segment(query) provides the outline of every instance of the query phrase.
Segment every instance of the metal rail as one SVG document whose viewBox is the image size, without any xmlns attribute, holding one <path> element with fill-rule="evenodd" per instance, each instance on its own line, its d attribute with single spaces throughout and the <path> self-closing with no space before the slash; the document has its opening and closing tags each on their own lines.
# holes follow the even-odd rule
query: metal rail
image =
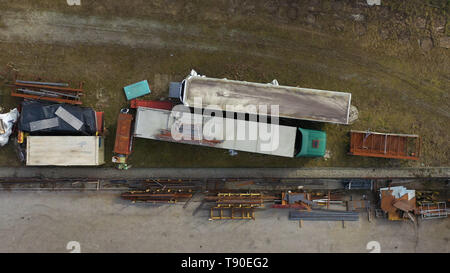
<svg viewBox="0 0 450 273">
<path fill-rule="evenodd" d="M 96 179 L 48 179 L 30 178 L 26 179 L 20 178 L 7 178 L 9 179 L 0 178 L 0 191 L 122 191 L 129 190 L 128 185 L 123 183 L 111 183 L 108 181 L 103 181 Z"/>
<path fill-rule="evenodd" d="M 30 84 L 41 85 L 54 86 L 67 87 L 70 85 L 67 83 L 60 83 L 46 82 L 30 81 L 16 80 L 16 83 Z"/>
<path fill-rule="evenodd" d="M 419 211 L 421 215 L 422 219 L 429 219 L 446 218 L 448 217 L 448 213 L 446 205 L 446 202 L 425 202 L 420 206 L 420 210 Z"/>
<path fill-rule="evenodd" d="M 80 83 L 79 88 L 73 88 L 67 87 L 66 83 L 56 83 L 42 82 L 28 81 L 18 80 L 16 79 L 12 88 L 11 96 L 19 97 L 23 98 L 41 100 L 51 101 L 63 103 L 76 104 L 82 104 L 80 97 L 84 92 L 82 88 L 83 84 L 84 83 Z"/>
<path fill-rule="evenodd" d="M 170 204 L 176 203 L 183 200 L 187 201 L 191 198 L 193 194 L 189 192 L 172 192 L 169 190 L 165 190 L 163 191 L 134 191 L 122 193 L 121 196 L 124 199 L 129 200 L 135 202 L 141 202 L 162 203 L 166 203 Z"/>
</svg>

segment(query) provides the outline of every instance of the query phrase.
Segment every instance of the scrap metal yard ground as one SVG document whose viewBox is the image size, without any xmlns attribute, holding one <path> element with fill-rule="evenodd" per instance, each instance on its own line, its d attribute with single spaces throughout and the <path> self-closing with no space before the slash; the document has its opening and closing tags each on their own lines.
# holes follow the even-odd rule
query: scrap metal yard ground
<svg viewBox="0 0 450 273">
<path fill-rule="evenodd" d="M 344 229 L 341 222 L 304 222 L 300 229 L 298 221 L 288 221 L 288 210 L 269 210 L 256 212 L 256 221 L 208 221 L 208 210 L 202 210 L 193 215 L 199 203 L 191 202 L 185 210 L 182 204 L 169 206 L 156 207 L 146 204 L 135 204 L 119 199 L 117 194 L 107 193 L 41 192 L 0 192 L 0 252 L 69 252 L 65 247 L 70 240 L 80 242 L 82 252 L 370 252 L 366 248 L 368 241 L 379 241 L 382 252 L 450 252 L 450 220 L 431 220 L 421 222 L 416 233 L 413 226 L 410 222 L 378 220 L 370 224 L 363 213 L 359 222 L 347 222 Z"/>
<path fill-rule="evenodd" d="M 341 222 L 304 222 L 300 229 L 298 221 L 288 221 L 288 210 L 265 209 L 256 211 L 256 220 L 222 221 L 209 221 L 209 209 L 200 206 L 202 197 L 195 196 L 185 209 L 183 203 L 159 206 L 143 203 L 133 203 L 121 199 L 117 191 L 50 192 L 46 191 L 12 191 L 6 185 L 0 193 L 0 252 L 68 252 L 66 246 L 69 241 L 80 242 L 82 252 L 370 252 L 365 248 L 370 241 L 380 242 L 381 252 L 449 252 L 450 221 L 446 219 L 420 221 L 417 230 L 410 221 L 389 221 L 385 219 L 378 219 L 368 222 L 366 213 L 361 213 L 359 222 L 346 222 L 344 229 Z M 410 180 L 417 177 L 430 179 L 450 176 L 450 168 L 396 169 L 327 168 L 315 169 L 235 169 L 180 169 L 132 169 L 124 171 L 102 168 L 0 168 L 0 177 L 17 179 L 35 177 L 55 179 L 60 178 L 79 178 L 132 179 L 156 177 L 193 177 L 201 179 L 227 177 L 247 177 L 262 178 L 266 177 L 305 178 L 317 177 L 328 178 L 359 177 L 363 175 L 374 177 L 406 178 Z"/>
</svg>

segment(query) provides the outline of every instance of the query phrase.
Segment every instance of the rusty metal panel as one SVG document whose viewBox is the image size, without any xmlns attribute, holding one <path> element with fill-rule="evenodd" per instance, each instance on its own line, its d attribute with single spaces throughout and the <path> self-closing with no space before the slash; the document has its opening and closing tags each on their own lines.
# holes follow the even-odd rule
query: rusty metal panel
<svg viewBox="0 0 450 273">
<path fill-rule="evenodd" d="M 393 205 L 396 208 L 406 212 L 411 211 L 413 211 L 415 208 L 415 199 L 414 197 L 413 201 L 404 200 L 400 199 L 394 202 Z"/>
<path fill-rule="evenodd" d="M 146 100 L 132 99 L 130 105 L 131 108 L 144 107 L 158 109 L 168 110 L 172 110 L 173 106 L 173 103 L 169 101 L 160 101 L 150 100 Z"/>
<path fill-rule="evenodd" d="M 97 131 L 99 134 L 103 134 L 104 128 L 104 112 L 95 112 L 96 118 L 96 125 Z"/>
<path fill-rule="evenodd" d="M 115 153 L 120 154 L 127 155 L 131 153 L 131 128 L 133 117 L 131 114 L 120 113 L 118 119 L 116 131 L 116 136 L 114 150 Z"/>
</svg>

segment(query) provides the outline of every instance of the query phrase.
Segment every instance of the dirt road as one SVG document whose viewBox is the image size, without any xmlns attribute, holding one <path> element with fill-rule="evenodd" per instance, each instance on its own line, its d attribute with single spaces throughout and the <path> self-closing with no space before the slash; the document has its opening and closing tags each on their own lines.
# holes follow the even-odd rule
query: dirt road
<svg viewBox="0 0 450 273">
<path fill-rule="evenodd" d="M 113 19 L 108 19 L 92 16 L 67 15 L 59 12 L 32 11 L 27 13 L 19 12 L 6 12 L 2 13 L 2 18 L 4 27 L 0 29 L 0 38 L 2 42 L 21 41 L 25 41 L 31 43 L 62 44 L 69 45 L 80 44 L 103 45 L 117 45 L 135 48 L 162 48 L 169 47 L 207 49 L 216 49 L 212 45 L 196 43 L 183 43 L 177 39 L 185 37 L 194 36 L 198 37 L 200 30 L 195 27 L 187 28 L 181 25 L 173 25 L 165 24 L 152 20 L 128 19 L 117 18 Z"/>
</svg>

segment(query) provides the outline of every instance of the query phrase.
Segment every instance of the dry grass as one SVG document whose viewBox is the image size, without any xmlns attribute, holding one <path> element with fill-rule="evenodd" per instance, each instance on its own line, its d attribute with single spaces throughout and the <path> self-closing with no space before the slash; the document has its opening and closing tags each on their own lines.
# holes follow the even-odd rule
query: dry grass
<svg viewBox="0 0 450 273">
<path fill-rule="evenodd" d="M 167 6 L 165 1 L 136 1 L 139 5 L 124 4 L 117 1 L 104 1 L 96 5 L 93 1 L 83 1 L 83 7 L 69 7 L 53 1 L 26 1 L 20 5 L 13 2 L 0 4 L 10 10 L 22 8 L 60 11 L 84 15 L 138 17 L 166 22 L 168 26 L 176 27 L 179 22 L 200 30 L 200 37 L 183 37 L 185 43 L 206 41 L 218 50 L 134 48 L 120 46 L 35 44 L 19 43 L 0 43 L 0 66 L 12 61 L 23 75 L 38 76 L 47 79 L 69 79 L 75 82 L 84 81 L 88 96 L 84 100 L 86 105 L 105 111 L 109 135 L 106 141 L 106 161 L 110 159 L 114 139 L 116 118 L 120 108 L 127 105 L 122 89 L 125 85 L 147 78 L 152 86 L 152 94 L 146 98 L 157 99 L 167 96 L 167 82 L 181 80 L 193 68 L 209 76 L 260 82 L 269 82 L 276 77 L 280 84 L 352 92 L 353 102 L 360 111 L 360 119 L 353 126 L 301 123 L 299 124 L 325 130 L 328 135 L 328 148 L 333 156 L 329 159 L 290 159 L 239 152 L 238 156 L 230 157 L 226 150 L 137 139 L 131 161 L 133 166 L 162 167 L 282 167 L 321 166 L 416 166 L 420 164 L 438 166 L 449 165 L 448 127 L 449 99 L 449 52 L 442 49 L 434 49 L 426 54 L 413 45 L 402 46 L 394 39 L 383 40 L 378 36 L 379 22 L 369 20 L 366 35 L 357 39 L 348 31 L 355 23 L 344 21 L 344 32 L 336 32 L 323 27 L 333 25 L 334 21 L 327 21 L 326 16 L 320 17 L 321 28 L 305 26 L 300 11 L 296 19 L 283 20 L 282 11 L 270 12 L 257 5 L 252 10 L 250 2 L 232 13 L 226 1 L 213 5 L 201 5 L 197 13 L 188 2 L 178 1 Z M 420 134 L 423 139 L 423 158 L 418 162 L 347 156 L 350 129 L 368 130 Z M 11 143 L 0 156 L 0 165 L 17 165 Z M 2 106 L 13 107 L 19 100 L 9 98 L 6 86 L 0 86 Z M 231 40 L 220 34 L 232 31 L 246 34 L 247 39 Z M 389 8 L 402 10 L 406 7 L 393 5 Z M 323 12 L 331 12 L 329 7 Z"/>
</svg>

